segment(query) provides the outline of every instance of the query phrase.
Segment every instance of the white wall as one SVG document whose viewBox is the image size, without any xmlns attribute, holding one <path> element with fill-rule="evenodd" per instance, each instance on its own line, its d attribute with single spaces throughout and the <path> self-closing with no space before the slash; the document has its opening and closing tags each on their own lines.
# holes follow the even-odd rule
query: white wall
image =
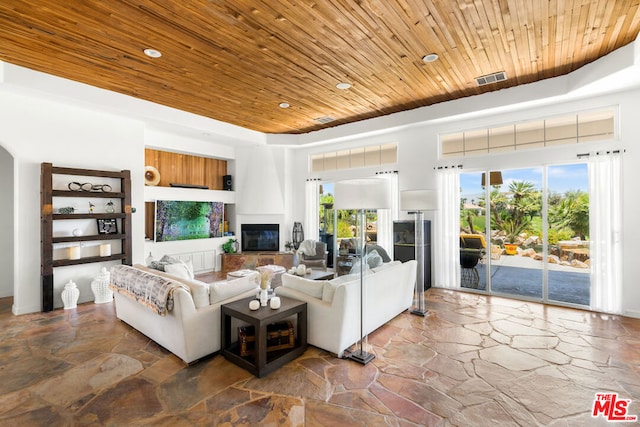
<svg viewBox="0 0 640 427">
<path fill-rule="evenodd" d="M 14 178 L 13 155 L 2 147 L 2 142 L 0 142 L 0 207 L 0 248 L 0 297 L 12 296 L 14 292 L 13 286 L 14 266 L 14 192 Z"/>
<path fill-rule="evenodd" d="M 640 160 L 640 154 L 635 147 L 640 139 L 640 124 L 637 119 L 637 113 L 640 109 L 640 88 L 625 92 L 562 103 L 557 103 L 497 114 L 484 114 L 480 117 L 445 121 L 439 120 L 386 133 L 360 138 L 342 139 L 340 143 L 296 149 L 291 162 L 291 174 L 295 181 L 291 184 L 292 198 L 304 194 L 305 179 L 309 177 L 319 177 L 326 181 L 372 176 L 376 170 L 388 170 L 394 167 L 365 168 L 349 171 L 335 171 L 311 174 L 308 169 L 308 156 L 313 153 L 329 152 L 354 146 L 373 145 L 394 142 L 398 144 L 398 163 L 395 167 L 399 173 L 399 190 L 435 188 L 435 166 L 463 164 L 466 171 L 507 166 L 516 167 L 572 161 L 576 160 L 576 153 L 583 153 L 598 147 L 618 147 L 626 149 L 624 156 L 624 233 L 624 314 L 640 318 L 640 288 L 637 284 L 637 243 L 640 239 L 640 228 L 637 224 L 637 217 L 640 210 L 640 199 L 636 196 L 635 183 L 640 181 L 640 169 L 635 166 Z M 613 106 L 619 106 L 620 140 L 590 145 L 577 145 L 560 149 L 534 150 L 513 154 L 472 157 L 465 159 L 438 160 L 438 135 L 442 133 L 510 123 L 589 109 Z M 510 92 L 506 90 L 483 95 L 476 98 L 485 98 L 488 104 L 510 105 Z M 300 218 L 304 217 L 304 202 L 300 199 L 298 203 L 292 203 L 290 216 Z M 477 103 L 484 104 L 483 99 L 476 99 Z M 433 219 L 429 213 L 425 218 Z"/>
<path fill-rule="evenodd" d="M 142 207 L 143 157 L 143 125 L 138 122 L 67 105 L 4 92 L 0 98 L 0 114 L 3 118 L 3 124 L 0 128 L 0 143 L 13 153 L 15 159 L 16 177 L 14 185 L 15 195 L 15 236 L 16 270 L 14 276 L 14 301 L 13 312 L 19 314 L 41 310 L 40 264 L 40 163 L 50 162 L 58 166 L 111 170 L 130 169 L 132 174 L 132 202 L 135 207 Z M 102 264 L 88 264 L 83 266 L 57 268 L 54 275 L 55 306 L 61 306 L 60 293 L 66 281 L 72 279 L 78 284 L 81 294 L 80 301 L 92 300 L 93 296 L 89 287 L 91 279 L 97 274 Z M 140 214 L 133 214 L 133 236 L 144 236 L 144 217 Z M 143 255 L 142 239 L 134 239 L 133 246 L 134 259 L 141 259 Z"/>
</svg>

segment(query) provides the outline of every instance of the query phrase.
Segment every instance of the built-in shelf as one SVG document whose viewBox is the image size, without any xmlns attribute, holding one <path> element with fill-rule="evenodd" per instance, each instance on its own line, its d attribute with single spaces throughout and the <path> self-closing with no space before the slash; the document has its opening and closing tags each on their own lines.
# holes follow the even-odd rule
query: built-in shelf
<svg viewBox="0 0 640 427">
<path fill-rule="evenodd" d="M 52 196 L 54 197 L 93 198 L 106 198 L 121 199 L 125 198 L 125 193 L 121 192 L 117 192 L 87 191 L 79 191 L 57 190 L 52 190 Z"/>
<path fill-rule="evenodd" d="M 125 264 L 132 265 L 131 179 L 129 170 L 115 171 L 107 171 L 61 167 L 56 167 L 49 163 L 41 163 L 41 263 L 42 311 L 53 311 L 54 301 L 54 267 L 69 266 L 108 261 L 120 261 Z M 115 240 L 121 240 L 121 253 L 106 256 L 93 256 L 76 259 L 53 259 L 54 244 L 93 241 L 104 241 Z M 63 236 L 53 237 L 53 222 L 61 220 L 108 220 L 115 219 L 120 221 L 119 233 L 109 234 L 100 234 L 81 236 Z M 120 199 L 120 212 L 106 213 L 53 213 L 53 197 L 70 199 L 85 198 Z M 119 179 L 120 183 L 118 192 L 88 191 L 77 191 L 53 189 L 53 179 L 55 175 L 64 175 Z"/>
<path fill-rule="evenodd" d="M 127 256 L 124 254 L 115 254 L 113 255 L 104 257 L 100 256 L 89 257 L 85 257 L 78 259 L 65 259 L 57 260 L 53 261 L 53 267 L 69 266 L 73 265 L 77 265 L 90 263 L 110 261 L 119 260 L 124 260 Z"/>
<path fill-rule="evenodd" d="M 72 214 L 52 214 L 53 220 L 66 220 L 89 219 L 110 219 L 125 218 L 127 214 L 123 213 L 90 213 L 78 214 L 74 213 Z"/>
<path fill-rule="evenodd" d="M 86 241 L 113 240 L 121 240 L 126 238 L 126 234 L 102 234 L 98 235 L 74 236 L 52 237 L 52 243 L 78 242 Z"/>
</svg>

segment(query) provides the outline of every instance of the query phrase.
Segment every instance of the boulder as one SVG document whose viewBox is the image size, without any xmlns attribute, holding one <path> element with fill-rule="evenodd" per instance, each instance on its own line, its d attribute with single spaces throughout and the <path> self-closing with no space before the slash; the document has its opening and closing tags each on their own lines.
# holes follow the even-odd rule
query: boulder
<svg viewBox="0 0 640 427">
<path fill-rule="evenodd" d="M 575 268 L 579 268 L 588 269 L 589 267 L 589 265 L 584 262 L 580 261 L 576 259 L 572 259 L 574 260 L 571 260 L 570 265 Z"/>
<path fill-rule="evenodd" d="M 548 263 L 553 264 L 560 264 L 560 259 L 555 255 L 549 255 L 548 258 Z"/>
</svg>

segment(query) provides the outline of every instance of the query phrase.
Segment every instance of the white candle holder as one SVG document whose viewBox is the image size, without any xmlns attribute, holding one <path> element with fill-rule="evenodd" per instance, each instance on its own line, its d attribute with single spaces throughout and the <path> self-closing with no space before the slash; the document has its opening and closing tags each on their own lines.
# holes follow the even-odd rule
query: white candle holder
<svg viewBox="0 0 640 427">
<path fill-rule="evenodd" d="M 111 245 L 109 244 L 102 244 L 99 246 L 100 256 L 102 257 L 106 257 L 111 256 Z"/>
</svg>

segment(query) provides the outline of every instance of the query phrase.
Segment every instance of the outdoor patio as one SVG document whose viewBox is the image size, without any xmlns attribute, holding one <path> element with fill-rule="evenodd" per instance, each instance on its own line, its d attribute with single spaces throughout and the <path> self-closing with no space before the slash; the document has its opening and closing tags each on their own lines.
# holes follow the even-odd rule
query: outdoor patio
<svg viewBox="0 0 640 427">
<path fill-rule="evenodd" d="M 528 257 L 516 255 L 512 256 L 502 255 L 499 260 L 491 260 L 491 288 L 494 292 L 524 296 L 530 298 L 542 299 L 542 262 Z M 589 270 L 554 264 L 549 264 L 548 282 L 549 300 L 581 305 L 588 307 L 590 303 L 590 281 Z M 476 266 L 479 278 L 477 290 L 486 290 L 486 271 L 488 260 L 485 259 Z"/>
</svg>

